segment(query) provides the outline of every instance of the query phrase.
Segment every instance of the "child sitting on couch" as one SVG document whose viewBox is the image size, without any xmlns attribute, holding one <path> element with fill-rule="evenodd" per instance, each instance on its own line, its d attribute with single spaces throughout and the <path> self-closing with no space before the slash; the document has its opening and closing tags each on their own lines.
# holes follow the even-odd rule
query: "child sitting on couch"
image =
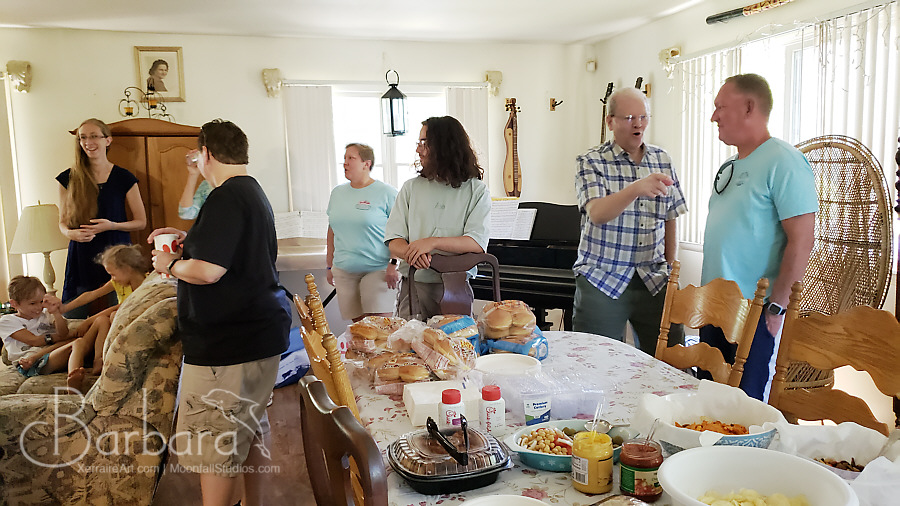
<svg viewBox="0 0 900 506">
<path fill-rule="evenodd" d="M 61 302 L 57 297 L 47 294 L 44 286 L 38 278 L 27 276 L 16 276 L 9 282 L 8 291 L 11 306 L 18 312 L 0 317 L 0 336 L 7 351 L 9 361 L 16 365 L 19 372 L 28 377 L 65 370 L 71 350 L 71 340 L 68 335 L 67 321 L 61 314 Z"/>
<path fill-rule="evenodd" d="M 84 377 L 87 373 L 100 374 L 103 364 L 103 351 L 106 338 L 111 327 L 111 323 L 120 304 L 135 290 L 142 284 L 151 268 L 150 260 L 143 253 L 140 246 L 119 244 L 107 247 L 98 257 L 96 261 L 101 264 L 110 276 L 110 280 L 99 288 L 83 293 L 62 306 L 62 312 L 65 313 L 115 291 L 118 303 L 88 318 L 74 332 L 80 339 L 73 344 L 69 364 L 68 386 L 81 390 Z M 83 366 L 86 356 L 93 351 L 93 367 L 87 371 Z"/>
</svg>

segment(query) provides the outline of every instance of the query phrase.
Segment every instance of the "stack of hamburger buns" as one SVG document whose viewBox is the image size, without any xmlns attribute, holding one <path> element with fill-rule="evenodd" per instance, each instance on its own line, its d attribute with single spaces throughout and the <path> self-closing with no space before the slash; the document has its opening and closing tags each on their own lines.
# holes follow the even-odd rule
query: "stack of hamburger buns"
<svg viewBox="0 0 900 506">
<path fill-rule="evenodd" d="M 508 300 L 500 302 L 490 302 L 484 306 L 482 320 L 484 327 L 484 337 L 488 339 L 511 339 L 524 343 L 532 334 L 536 325 L 536 319 L 534 314 L 524 302 L 516 300 Z"/>
<path fill-rule="evenodd" d="M 388 339 L 390 335 L 401 328 L 407 322 L 403 318 L 391 317 L 368 316 L 357 322 L 352 324 L 348 328 L 351 335 L 349 341 L 349 349 L 367 356 L 392 351 L 408 351 L 408 347 L 406 350 L 397 349 L 397 344 L 391 343 Z"/>
<path fill-rule="evenodd" d="M 487 353 L 504 352 L 515 353 L 532 356 L 541 360 L 548 355 L 548 348 L 547 341 L 536 324 L 536 317 L 529 307 L 524 302 L 517 300 L 507 300 L 499 302 L 491 302 L 485 305 L 479 321 L 479 326 L 483 340 L 482 351 Z"/>
</svg>

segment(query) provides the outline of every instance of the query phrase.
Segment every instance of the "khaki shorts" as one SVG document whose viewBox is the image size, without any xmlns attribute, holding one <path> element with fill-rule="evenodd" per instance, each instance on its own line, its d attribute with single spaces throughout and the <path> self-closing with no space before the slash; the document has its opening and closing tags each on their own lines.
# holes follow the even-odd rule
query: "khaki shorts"
<svg viewBox="0 0 900 506">
<path fill-rule="evenodd" d="M 397 290 L 389 288 L 385 280 L 385 269 L 364 273 L 352 273 L 333 267 L 332 272 L 342 317 L 347 320 L 351 320 L 365 314 L 393 313 L 397 296 Z"/>
<path fill-rule="evenodd" d="M 274 386 L 280 357 L 276 356 L 251 362 L 227 366 L 200 366 L 184 364 L 181 379 L 181 394 L 176 432 L 173 438 L 173 445 L 179 464 L 193 472 L 229 477 L 237 476 L 246 471 L 242 467 L 252 445 L 258 445 L 263 455 L 268 456 L 270 450 L 266 444 L 263 436 L 269 433 L 269 424 L 266 412 L 266 405 Z"/>
</svg>

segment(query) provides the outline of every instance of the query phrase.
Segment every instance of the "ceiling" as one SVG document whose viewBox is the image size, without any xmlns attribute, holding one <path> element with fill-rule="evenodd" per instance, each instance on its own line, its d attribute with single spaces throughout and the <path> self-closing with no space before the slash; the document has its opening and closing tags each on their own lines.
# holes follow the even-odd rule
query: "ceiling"
<svg viewBox="0 0 900 506">
<path fill-rule="evenodd" d="M 211 2 L 192 0 L 158 0 L 151 2 L 96 0 L 5 0 L 0 3 L 0 26 L 56 28 L 183 34 L 266 36 L 273 37 L 329 37 L 361 39 L 435 41 L 479 41 L 565 43 L 592 42 L 613 36 L 700 3 L 710 4 L 710 14 L 723 10 L 710 0 L 564 0 L 553 2 L 541 0 L 218 0 Z"/>
</svg>

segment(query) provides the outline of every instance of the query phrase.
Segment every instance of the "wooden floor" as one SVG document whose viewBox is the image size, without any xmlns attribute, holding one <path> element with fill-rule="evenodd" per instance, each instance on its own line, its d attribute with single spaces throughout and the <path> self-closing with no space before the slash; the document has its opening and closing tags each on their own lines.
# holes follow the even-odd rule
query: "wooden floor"
<svg viewBox="0 0 900 506">
<path fill-rule="evenodd" d="M 266 506 L 314 506 L 315 502 L 306 466 L 300 429 L 299 408 L 299 385 L 296 384 L 274 390 L 274 402 L 268 409 L 271 431 L 270 450 L 272 454 L 272 465 L 279 471 L 268 475 Z M 201 498 L 198 475 L 181 470 L 181 472 L 174 470 L 177 456 L 170 454 L 166 469 L 153 502 L 153 506 L 190 505 L 201 505 Z M 235 496 L 233 503 L 237 503 L 240 498 L 240 491 Z"/>
</svg>

